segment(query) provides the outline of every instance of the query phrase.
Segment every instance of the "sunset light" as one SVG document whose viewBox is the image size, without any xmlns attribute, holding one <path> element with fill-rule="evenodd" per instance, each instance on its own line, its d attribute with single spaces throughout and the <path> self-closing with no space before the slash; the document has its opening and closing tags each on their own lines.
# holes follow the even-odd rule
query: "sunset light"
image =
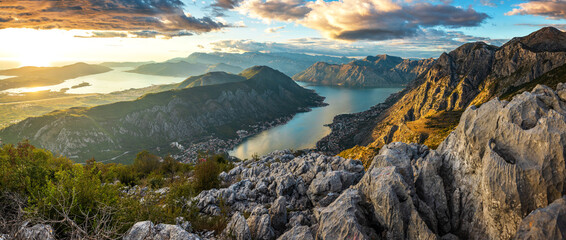
<svg viewBox="0 0 566 240">
<path fill-rule="evenodd" d="M 61 240 L 139 240 L 156 239 L 179 240 L 340 240 L 407 239 L 414 240 L 517 239 L 566 239 L 566 0 L 140 0 L 0 0 L 0 240 L 22 239 Z"/>
</svg>

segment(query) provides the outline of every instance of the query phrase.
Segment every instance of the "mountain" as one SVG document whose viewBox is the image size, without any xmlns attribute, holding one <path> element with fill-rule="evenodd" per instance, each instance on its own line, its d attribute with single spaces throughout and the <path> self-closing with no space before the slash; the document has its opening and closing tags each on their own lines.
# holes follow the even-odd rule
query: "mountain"
<svg viewBox="0 0 566 240">
<path fill-rule="evenodd" d="M 374 57 L 370 56 L 360 60 L 355 60 L 346 64 L 330 64 L 323 62 L 317 62 L 305 70 L 293 76 L 293 80 L 307 82 L 324 85 L 333 85 L 353 87 L 385 87 L 402 86 L 407 84 L 427 69 L 434 61 L 433 59 L 415 60 L 403 59 L 399 57 L 384 55 L 379 55 Z"/>
<path fill-rule="evenodd" d="M 264 65 L 280 71 L 289 76 L 292 76 L 302 71 L 313 64 L 320 61 L 337 64 L 346 63 L 351 61 L 351 59 L 344 57 L 335 57 L 320 55 L 313 55 L 290 53 L 265 53 L 257 52 L 235 53 L 225 53 L 219 52 L 207 53 L 195 52 L 185 58 L 176 58 L 169 61 L 186 61 L 192 63 L 214 64 L 223 63 L 244 68 L 248 68 L 255 65 Z"/>
<path fill-rule="evenodd" d="M 207 68 L 206 72 L 220 72 L 237 73 L 241 72 L 243 69 L 243 68 L 236 66 L 231 65 L 223 63 L 216 63 L 218 64 L 209 65 L 208 70 Z"/>
<path fill-rule="evenodd" d="M 172 62 L 152 63 L 141 65 L 132 70 L 127 71 L 129 72 L 152 75 L 169 76 L 181 77 L 201 75 L 202 74 L 213 71 L 222 71 L 232 73 L 238 73 L 244 69 L 226 64 L 210 64 L 194 63 L 190 63 L 183 61 L 178 62 Z"/>
<path fill-rule="evenodd" d="M 104 62 L 97 65 L 99 65 L 112 68 L 121 67 L 130 67 L 132 68 L 147 64 L 156 63 L 153 61 L 147 61 L 145 62 Z"/>
<path fill-rule="evenodd" d="M 219 84 L 234 82 L 238 82 L 248 80 L 245 77 L 224 72 L 209 72 L 199 76 L 190 77 L 178 84 L 177 89 L 188 88 L 200 86 L 214 85 Z"/>
<path fill-rule="evenodd" d="M 31 87 L 35 87 L 55 85 L 62 83 L 66 80 L 88 75 L 97 74 L 111 71 L 112 69 L 102 66 L 83 63 L 77 63 L 60 67 L 24 67 L 0 71 L 0 75 L 11 76 L 15 76 L 15 77 L 3 79 L 0 83 L 0 91 L 14 88 Z"/>
<path fill-rule="evenodd" d="M 265 123 L 286 119 L 294 114 L 322 104 L 323 98 L 312 91 L 302 88 L 291 79 L 280 72 L 264 66 L 244 70 L 240 75 L 232 75 L 224 73 L 210 73 L 197 80 L 201 85 L 213 76 L 224 76 L 232 79 L 245 80 L 216 85 L 178 89 L 146 95 L 134 101 L 122 102 L 88 108 L 74 108 L 53 112 L 40 117 L 29 118 L 16 124 L 0 130 L 0 136 L 5 143 L 14 143 L 27 138 L 34 144 L 81 161 L 94 157 L 99 160 L 112 159 L 128 159 L 132 154 L 144 149 L 167 149 L 171 143 L 176 142 L 187 145 L 195 144 L 210 140 L 211 136 L 219 141 L 228 141 L 233 144 L 240 138 L 238 130 L 254 133 Z"/>
<path fill-rule="evenodd" d="M 343 156 L 369 159 L 384 144 L 397 141 L 424 143 L 434 148 L 448 135 L 455 126 L 463 110 L 472 104 L 480 105 L 496 97 L 506 94 L 520 86 L 535 81 L 546 73 L 566 63 L 566 50 L 563 46 L 566 34 L 550 26 L 524 37 L 515 38 L 500 47 L 493 46 L 480 42 L 465 44 L 449 53 L 443 53 L 435 62 L 401 93 L 391 97 L 388 101 L 365 112 L 354 114 L 337 116 L 331 125 L 332 133 L 317 143 L 318 148 L 334 154 L 359 144 L 356 148 L 345 151 Z"/>
</svg>

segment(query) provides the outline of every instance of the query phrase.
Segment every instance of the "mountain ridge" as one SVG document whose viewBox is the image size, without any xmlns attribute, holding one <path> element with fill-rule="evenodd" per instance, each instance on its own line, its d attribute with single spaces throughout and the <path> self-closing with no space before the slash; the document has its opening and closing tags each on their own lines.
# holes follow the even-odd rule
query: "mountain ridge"
<svg viewBox="0 0 566 240">
<path fill-rule="evenodd" d="M 330 124 L 332 133 L 317 143 L 318 149 L 332 153 L 337 153 L 358 145 L 357 149 L 349 151 L 348 156 L 354 156 L 368 159 L 376 152 L 368 149 L 378 149 L 385 144 L 397 141 L 423 143 L 434 147 L 445 138 L 450 131 L 450 124 L 446 124 L 446 128 L 438 128 L 427 126 L 436 124 L 431 119 L 440 118 L 445 114 L 453 112 L 461 112 L 471 105 L 479 105 L 505 93 L 509 89 L 532 81 L 546 73 L 566 63 L 566 52 L 537 52 L 525 47 L 522 41 L 551 43 L 560 42 L 566 33 L 548 28 L 544 28 L 524 37 L 514 39 L 500 47 L 491 46 L 482 42 L 470 43 L 465 44 L 448 53 L 443 53 L 428 70 L 424 72 L 398 96 L 390 101 L 388 105 L 380 105 L 379 111 L 371 110 L 365 112 L 339 117 L 337 122 Z M 355 126 L 349 125 L 355 129 L 346 133 L 343 127 L 337 127 L 354 121 L 349 119 L 364 118 L 368 120 Z M 549 31 L 557 38 L 540 40 Z M 359 156 L 356 152 L 370 152 L 364 156 Z M 371 134 L 361 132 L 367 132 L 371 129 Z M 348 147 L 342 144 L 349 143 Z"/>
<path fill-rule="evenodd" d="M 243 130 L 254 133 L 257 129 L 250 127 L 259 123 L 281 121 L 294 114 L 322 104 L 323 98 L 312 91 L 300 87 L 289 78 L 280 72 L 267 67 L 255 67 L 248 70 L 248 80 L 214 85 L 185 88 L 156 93 L 147 94 L 134 101 L 122 102 L 88 108 L 74 108 L 50 113 L 40 117 L 29 118 L 19 123 L 0 130 L 0 135 L 5 142 L 17 142 L 26 138 L 33 143 L 58 153 L 82 160 L 95 156 L 99 159 L 116 156 L 126 151 L 132 152 L 147 148 L 164 147 L 173 142 L 179 142 L 190 145 L 211 136 L 224 141 L 232 140 L 228 145 L 239 139 L 238 130 Z"/>
<path fill-rule="evenodd" d="M 331 64 L 323 62 L 317 62 L 305 70 L 293 76 L 293 80 L 307 82 L 324 85 L 334 85 L 350 87 L 393 87 L 404 86 L 410 83 L 416 77 L 426 70 L 434 61 L 433 59 L 412 60 L 384 54 L 383 55 L 371 56 L 358 60 L 354 60 L 346 64 Z"/>
</svg>

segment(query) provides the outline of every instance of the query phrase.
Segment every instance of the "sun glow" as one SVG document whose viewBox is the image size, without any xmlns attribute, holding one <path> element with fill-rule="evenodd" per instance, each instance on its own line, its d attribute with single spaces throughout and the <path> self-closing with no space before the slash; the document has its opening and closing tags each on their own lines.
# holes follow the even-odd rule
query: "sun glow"
<svg viewBox="0 0 566 240">
<path fill-rule="evenodd" d="M 55 62 L 65 61 L 65 52 L 73 47 L 69 42 L 68 39 L 72 39 L 74 32 L 59 30 L 53 30 L 43 31 L 31 29 L 2 29 L 2 35 L 11 36 L 3 39 L 8 47 L 3 49 L 3 55 L 7 55 L 6 57 L 19 62 L 21 66 L 33 66 L 42 67 L 51 66 Z"/>
</svg>

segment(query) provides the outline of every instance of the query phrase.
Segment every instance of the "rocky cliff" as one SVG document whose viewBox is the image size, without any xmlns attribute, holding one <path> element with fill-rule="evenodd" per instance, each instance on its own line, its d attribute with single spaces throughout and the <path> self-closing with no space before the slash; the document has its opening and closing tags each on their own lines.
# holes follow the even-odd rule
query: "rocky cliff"
<svg viewBox="0 0 566 240">
<path fill-rule="evenodd" d="M 180 143 L 186 146 L 213 138 L 225 141 L 239 139 L 238 130 L 253 132 L 264 123 L 287 118 L 298 112 L 308 111 L 309 107 L 320 106 L 324 99 L 312 91 L 300 87 L 291 79 L 280 72 L 267 67 L 254 67 L 244 71 L 239 75 L 218 74 L 238 80 L 244 80 L 222 84 L 180 89 L 146 95 L 135 101 L 117 103 L 89 108 L 74 108 L 55 112 L 39 117 L 30 118 L 0 131 L 0 136 L 5 143 L 14 143 L 28 138 L 34 144 L 81 161 L 95 156 L 98 160 L 104 160 L 118 156 L 131 159 L 131 155 L 145 149 L 170 151 L 166 148 L 171 142 Z M 199 80 L 209 79 L 204 77 Z"/>
<path fill-rule="evenodd" d="M 305 70 L 293 76 L 293 79 L 297 81 L 310 82 L 323 85 L 332 85 L 354 87 L 383 87 L 404 86 L 428 69 L 428 67 L 435 61 L 431 59 L 415 60 L 403 59 L 399 57 L 385 55 L 380 55 L 376 56 L 369 56 L 360 60 L 355 60 L 347 64 L 331 64 L 323 62 L 317 62 Z"/>
<path fill-rule="evenodd" d="M 232 217 L 222 235 L 231 239 L 512 239 L 562 239 L 566 234 L 564 227 L 566 182 L 566 85 L 560 84 L 557 92 L 541 84 L 531 92 L 522 93 L 510 101 L 491 100 L 478 108 L 471 106 L 464 112 L 458 126 L 435 151 L 424 145 L 396 142 L 384 146 L 365 172 L 361 161 L 327 156 L 314 152 L 299 154 L 288 151 L 278 151 L 258 159 L 238 163 L 231 171 L 222 173 L 220 177 L 229 187 L 202 192 L 192 200 L 202 215 L 219 215 L 222 207 L 231 209 Z M 150 229 L 140 229 L 138 223 L 129 233 L 134 234 Z M 196 233 L 207 239 L 215 236 L 210 233 Z"/>
<path fill-rule="evenodd" d="M 566 50 L 562 47 L 566 34 L 552 27 L 547 27 L 524 37 L 516 38 L 500 47 L 491 46 L 481 42 L 465 44 L 451 52 L 442 54 L 429 69 L 424 72 L 403 92 L 401 97 L 395 99 L 379 113 L 369 111 L 338 118 L 331 126 L 334 131 L 317 145 L 321 150 L 335 154 L 354 145 L 360 145 L 377 149 L 385 144 L 396 141 L 424 143 L 436 147 L 454 127 L 461 112 L 471 104 L 479 105 L 503 94 L 516 87 L 534 81 L 546 73 L 566 63 Z M 371 134 L 366 134 L 364 139 L 355 139 L 340 130 L 339 125 L 349 125 L 350 119 L 361 118 L 372 115 L 371 120 L 359 126 L 352 126 L 359 129 L 349 131 L 360 133 L 364 129 L 373 129 Z M 341 146 L 339 142 L 349 142 L 351 146 Z"/>
</svg>

